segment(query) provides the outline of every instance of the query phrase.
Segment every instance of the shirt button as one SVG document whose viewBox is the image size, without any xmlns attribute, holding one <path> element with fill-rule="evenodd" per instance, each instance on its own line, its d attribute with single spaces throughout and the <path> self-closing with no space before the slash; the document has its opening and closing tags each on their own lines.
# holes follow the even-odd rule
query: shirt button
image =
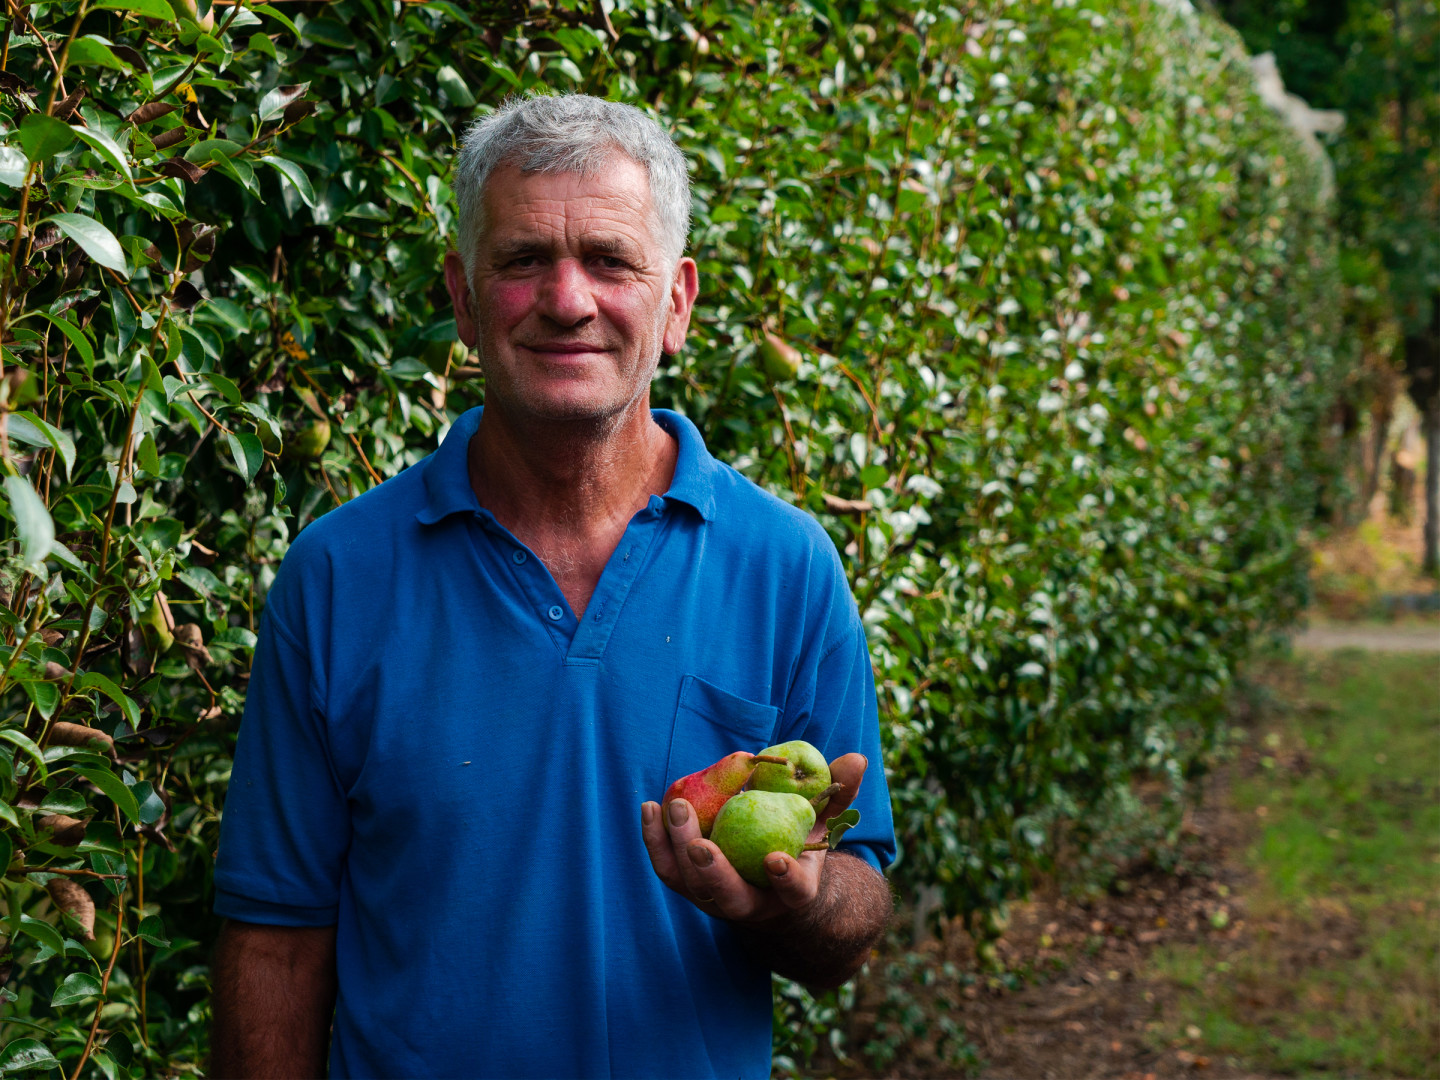
<svg viewBox="0 0 1440 1080">
<path fill-rule="evenodd" d="M 512 554 L 512 561 L 517 565 L 524 564 L 528 558 L 527 552 L 523 550 L 517 549 Z"/>
<path fill-rule="evenodd" d="M 558 621 L 563 618 L 564 612 L 562 608 L 558 605 L 552 605 L 547 612 L 549 619 L 553 621 Z"/>
</svg>

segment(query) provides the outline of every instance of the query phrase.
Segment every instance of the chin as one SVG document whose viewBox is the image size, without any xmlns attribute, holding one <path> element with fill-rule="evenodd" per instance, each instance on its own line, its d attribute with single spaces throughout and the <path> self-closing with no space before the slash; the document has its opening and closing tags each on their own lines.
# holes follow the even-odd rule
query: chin
<svg viewBox="0 0 1440 1080">
<path fill-rule="evenodd" d="M 535 394 L 504 401 L 502 406 L 508 412 L 517 413 L 539 420 L 561 424 L 589 424 L 603 427 L 616 421 L 628 411 L 635 399 L 621 400 L 615 397 L 592 394 Z"/>
</svg>

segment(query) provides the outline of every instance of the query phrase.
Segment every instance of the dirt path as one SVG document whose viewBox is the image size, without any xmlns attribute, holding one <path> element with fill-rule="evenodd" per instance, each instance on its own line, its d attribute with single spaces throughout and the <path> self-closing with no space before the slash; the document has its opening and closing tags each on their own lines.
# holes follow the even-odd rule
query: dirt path
<svg viewBox="0 0 1440 1080">
<path fill-rule="evenodd" d="M 1295 649 L 1314 651 L 1327 651 L 1350 648 L 1384 652 L 1440 652 L 1440 624 L 1430 626 L 1400 627 L 1354 625 L 1309 627 L 1292 638 Z"/>
<path fill-rule="evenodd" d="M 1377 996 L 1349 977 L 1367 970 L 1359 961 L 1383 936 L 1376 926 L 1398 921 L 1400 911 L 1350 909 L 1344 880 L 1290 910 L 1264 901 L 1249 855 L 1275 805 L 1243 806 L 1236 796 L 1261 775 L 1288 791 L 1309 776 L 1335 773 L 1298 734 L 1303 730 L 1320 739 L 1336 709 L 1333 681 L 1354 670 L 1408 664 L 1410 701 L 1423 683 L 1423 659 L 1346 657 L 1321 666 L 1330 683 L 1316 675 L 1314 655 L 1281 665 L 1263 680 L 1269 691 L 1237 709 L 1235 720 L 1251 733 L 1206 780 L 1203 796 L 1184 816 L 1178 847 L 1162 854 L 1163 866 L 1138 860 L 1122 867 L 1109 889 L 1078 897 L 1052 885 L 1013 907 L 1000 939 L 981 949 L 958 920 L 940 937 L 911 950 L 899 939 L 885 948 L 875 969 L 884 975 L 859 983 L 846 1041 L 860 1055 L 848 1060 L 821 1060 L 808 1075 L 871 1080 L 960 1080 L 1269 1080 L 1244 1063 L 1280 1057 L 1210 1049 L 1236 1036 L 1213 1029 L 1236 1018 L 1291 1048 L 1311 1031 L 1331 1031 L 1323 1011 L 1352 999 L 1359 1014 L 1380 1016 Z M 1378 651 L 1440 652 L 1440 627 L 1326 627 L 1296 642 L 1298 650 L 1317 651 L 1368 645 Z M 1381 815 L 1356 817 L 1355 865 L 1401 858 L 1406 849 L 1369 844 Z M 1367 771 L 1367 804 L 1413 797 L 1414 779 L 1398 779 Z M 1433 1023 L 1431 983 L 1422 978 L 1411 1025 Z M 1392 1065 L 1359 1070 L 1335 1065 L 1322 1075 L 1413 1075 Z M 1364 750 L 1345 749 L 1379 768 L 1388 760 L 1367 742 Z M 1210 997 L 1223 991 L 1230 996 L 1210 1014 Z M 1424 900 L 1408 900 L 1408 913 L 1423 915 Z M 1329 828 L 1324 836 L 1338 842 L 1341 831 Z M 1284 1076 L 1317 1071 L 1283 1068 Z M 1313 997 L 1333 985 L 1337 996 Z"/>
</svg>

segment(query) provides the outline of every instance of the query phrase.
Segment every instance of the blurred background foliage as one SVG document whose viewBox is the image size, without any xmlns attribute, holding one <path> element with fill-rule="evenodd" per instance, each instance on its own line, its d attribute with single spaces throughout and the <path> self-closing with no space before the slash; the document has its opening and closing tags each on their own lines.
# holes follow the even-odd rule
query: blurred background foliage
<svg viewBox="0 0 1440 1080">
<path fill-rule="evenodd" d="M 222 3 L 191 0 L 72 0 L 10 7 L 0 47 L 0 301 L 5 535 L 0 757 L 5 952 L 2 1070 L 120 1077 L 202 1071 L 206 1036 L 211 866 L 258 611 L 288 543 L 310 520 L 425 457 L 484 387 L 455 338 L 438 267 L 455 225 L 449 180 L 457 131 L 508 93 L 540 88 L 615 96 L 652 108 L 691 159 L 701 295 L 689 349 L 660 373 L 653 400 L 694 417 L 718 456 L 823 520 L 845 558 L 871 639 L 901 852 L 892 877 L 917 935 L 942 916 L 965 919 L 981 942 L 1058 851 L 1101 875 L 1114 855 L 1168 849 L 1191 780 L 1205 769 L 1236 660 L 1304 603 L 1305 529 L 1346 499 L 1346 426 L 1335 418 L 1362 360 L 1346 339 L 1342 254 L 1313 160 L 1256 94 L 1237 34 L 1182 2 L 1013 0 L 651 5 L 631 1 Z M 782 1072 L 831 1037 L 848 999 L 781 984 L 776 998 Z"/>
</svg>

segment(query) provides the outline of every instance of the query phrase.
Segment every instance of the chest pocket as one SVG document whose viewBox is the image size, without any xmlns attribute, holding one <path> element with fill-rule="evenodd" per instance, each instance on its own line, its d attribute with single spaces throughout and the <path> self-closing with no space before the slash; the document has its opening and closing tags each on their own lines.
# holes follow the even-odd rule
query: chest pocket
<svg viewBox="0 0 1440 1080">
<path fill-rule="evenodd" d="M 756 753 L 771 744 L 780 716 L 779 708 L 754 702 L 721 689 L 693 675 L 686 675 L 682 681 L 680 696 L 673 727 L 665 781 L 667 786 L 677 778 L 702 769 L 726 755 L 740 750 Z"/>
</svg>

